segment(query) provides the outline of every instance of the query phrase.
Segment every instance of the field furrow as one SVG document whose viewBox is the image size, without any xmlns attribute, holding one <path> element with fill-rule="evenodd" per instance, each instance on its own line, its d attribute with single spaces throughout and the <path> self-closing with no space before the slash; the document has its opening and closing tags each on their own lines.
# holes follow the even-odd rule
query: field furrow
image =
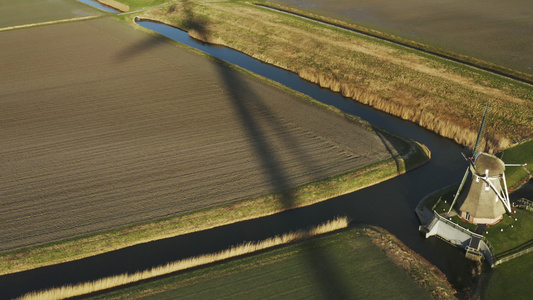
<svg viewBox="0 0 533 300">
<path fill-rule="evenodd" d="M 0 75 L 0 222 L 0 251 L 47 242 L 191 211 L 280 191 L 343 173 L 391 156 L 380 137 L 365 127 L 200 56 L 158 37 L 151 35 L 109 18 L 2 32 L 0 44 L 8 45 L 0 60 L 3 71 Z"/>
</svg>

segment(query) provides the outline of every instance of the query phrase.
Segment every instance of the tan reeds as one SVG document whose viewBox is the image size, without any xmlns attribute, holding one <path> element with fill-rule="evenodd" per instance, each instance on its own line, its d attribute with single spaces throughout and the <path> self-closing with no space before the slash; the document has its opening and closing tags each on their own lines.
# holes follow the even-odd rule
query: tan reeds
<svg viewBox="0 0 533 300">
<path fill-rule="evenodd" d="M 220 252 L 193 257 L 170 263 L 133 274 L 123 274 L 105 278 L 94 281 L 81 283 L 74 285 L 69 285 L 42 291 L 31 292 L 18 299 L 62 299 L 86 294 L 111 288 L 179 271 L 194 267 L 203 265 L 246 254 L 280 245 L 289 243 L 347 227 L 349 222 L 347 217 L 339 217 L 335 219 L 316 226 L 309 230 L 303 230 L 288 233 L 257 242 L 250 242 L 235 246 Z"/>
<path fill-rule="evenodd" d="M 116 9 L 122 12 L 126 12 L 130 10 L 129 5 L 121 3 L 115 0 L 96 0 L 99 2 L 106 5 Z"/>
<path fill-rule="evenodd" d="M 195 39 L 208 43 L 216 45 L 224 45 L 224 41 L 218 37 L 214 36 L 208 32 L 201 32 L 197 30 L 191 28 L 188 32 L 189 36 Z"/>
<path fill-rule="evenodd" d="M 452 122 L 443 120 L 431 113 L 423 111 L 417 107 L 409 106 L 396 102 L 388 101 L 379 95 L 368 91 L 363 87 L 358 87 L 352 84 L 338 81 L 332 74 L 324 74 L 312 69 L 303 69 L 298 72 L 299 76 L 304 79 L 317 84 L 324 88 L 328 88 L 336 92 L 340 92 L 343 96 L 351 98 L 357 101 L 406 120 L 409 120 L 444 137 L 450 138 L 460 144 L 468 146 L 472 148 L 477 136 L 477 131 L 471 130 Z M 484 137 L 480 150 L 494 153 L 511 146 L 512 144 L 511 140 L 500 135 L 492 135 Z"/>
</svg>

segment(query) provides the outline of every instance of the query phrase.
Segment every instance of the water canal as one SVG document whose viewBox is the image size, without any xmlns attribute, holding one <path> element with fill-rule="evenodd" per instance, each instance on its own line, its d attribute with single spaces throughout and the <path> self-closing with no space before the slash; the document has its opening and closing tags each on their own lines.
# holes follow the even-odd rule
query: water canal
<svg viewBox="0 0 533 300">
<path fill-rule="evenodd" d="M 78 1 L 96 8 L 103 11 L 111 13 L 117 13 L 120 12 L 116 10 L 97 1 L 93 0 L 76 0 Z"/>
<path fill-rule="evenodd" d="M 258 61 L 243 54 L 224 47 L 214 47 L 191 39 L 186 32 L 161 24 L 146 22 L 138 22 L 141 26 L 155 31 L 172 39 L 198 49 L 306 94 L 318 100 L 360 117 L 375 125 L 425 144 L 432 152 L 432 160 L 422 167 L 377 185 L 314 205 L 266 217 L 220 227 L 205 231 L 134 246 L 81 260 L 8 275 L 0 277 L 1 298 L 12 298 L 33 290 L 97 279 L 102 277 L 145 269 L 168 262 L 204 253 L 215 252 L 246 241 L 260 240 L 281 233 L 311 226 L 339 216 L 348 216 L 354 224 L 371 224 L 385 228 L 444 272 L 458 290 L 471 285 L 469 264 L 461 250 L 455 248 L 436 238 L 425 239 L 418 231 L 419 222 L 414 211 L 420 199 L 431 192 L 459 181 L 465 169 L 465 163 L 460 153 L 463 148 L 449 140 L 402 119 L 386 114 L 300 79 L 297 75 Z"/>
</svg>

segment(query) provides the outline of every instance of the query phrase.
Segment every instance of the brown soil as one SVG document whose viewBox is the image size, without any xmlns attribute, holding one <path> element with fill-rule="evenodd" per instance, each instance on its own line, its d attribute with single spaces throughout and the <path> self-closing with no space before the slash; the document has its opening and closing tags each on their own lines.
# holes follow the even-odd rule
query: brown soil
<svg viewBox="0 0 533 300">
<path fill-rule="evenodd" d="M 342 173 L 391 156 L 380 137 L 365 127 L 228 68 L 169 42 L 109 18 L 2 32 L 0 36 L 2 74 L 0 80 L 0 178 L 1 207 L 0 212 L 0 250 L 19 248 L 189 211 L 279 191 Z"/>
</svg>

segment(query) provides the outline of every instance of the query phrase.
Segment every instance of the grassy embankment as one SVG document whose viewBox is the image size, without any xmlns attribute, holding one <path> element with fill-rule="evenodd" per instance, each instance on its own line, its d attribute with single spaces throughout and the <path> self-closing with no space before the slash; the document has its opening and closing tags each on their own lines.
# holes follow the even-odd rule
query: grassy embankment
<svg viewBox="0 0 533 300">
<path fill-rule="evenodd" d="M 234 246 L 221 252 L 197 256 L 159 266 L 132 274 L 123 274 L 82 283 L 54 288 L 48 290 L 36 292 L 31 292 L 22 297 L 24 299 L 60 299 L 82 295 L 144 280 L 211 263 L 254 252 L 297 241 L 343 228 L 348 227 L 348 221 L 346 217 L 342 217 L 317 226 L 307 231 L 302 230 L 285 234 L 257 242 L 250 242 L 240 245 Z"/>
<path fill-rule="evenodd" d="M 516 209 L 516 214 L 512 216 L 506 216 L 502 221 L 495 225 L 488 228 L 485 235 L 494 248 L 497 259 L 513 254 L 522 250 L 533 246 L 533 213 L 523 209 Z M 522 184 L 531 177 L 533 170 L 533 141 L 529 141 L 503 151 L 502 156 L 503 161 L 508 164 L 527 163 L 527 167 L 507 167 L 505 171 L 508 188 L 511 190 Z M 528 199 L 533 201 L 533 198 Z"/>
<path fill-rule="evenodd" d="M 531 252 L 500 265 L 499 265 L 488 274 L 486 279 L 481 282 L 481 299 L 530 299 L 533 292 L 533 286 L 531 283 L 531 271 L 533 268 L 533 252 Z"/>
<path fill-rule="evenodd" d="M 295 297 L 330 297 L 334 295 L 366 298 L 370 297 L 379 298 L 387 297 L 417 299 L 440 298 L 451 298 L 454 292 L 440 271 L 412 253 L 407 247 L 386 232 L 377 228 L 353 228 L 341 232 L 311 239 L 251 255 L 178 273 L 94 296 L 97 299 L 121 298 L 126 296 L 131 299 L 140 298 L 173 298 L 186 299 L 231 297 L 246 298 L 254 298 L 268 296 L 290 298 Z"/>
<path fill-rule="evenodd" d="M 484 104 L 489 103 L 491 107 L 486 132 L 486 149 L 492 152 L 506 148 L 515 143 L 530 138 L 532 134 L 530 125 L 533 121 L 533 93 L 530 85 L 437 57 L 419 51 L 361 35 L 239 1 L 230 1 L 219 3 L 188 2 L 164 7 L 144 12 L 141 16 L 161 21 L 188 31 L 191 36 L 207 42 L 225 45 L 263 61 L 297 73 L 303 78 L 376 108 L 419 124 L 443 136 L 451 138 L 461 144 L 470 145 L 474 143 Z"/>
<path fill-rule="evenodd" d="M 482 299 L 500 299 L 504 298 L 521 299 L 528 299 L 533 293 L 533 287 L 530 282 L 531 278 L 531 271 L 533 268 L 533 252 L 514 258 L 511 260 L 496 266 L 481 282 L 481 295 Z M 533 247 L 533 213 L 523 209 L 516 209 L 516 214 L 511 217 L 504 217 L 504 220 L 495 226 L 490 227 L 485 235 L 493 246 L 496 252 L 498 258 L 511 255 L 527 248 Z M 506 176 L 507 182 L 510 187 L 520 184 L 522 180 L 529 177 L 533 171 L 533 140 L 504 151 L 502 159 L 507 163 L 528 163 L 527 169 L 522 167 L 508 167 L 506 170 Z"/>
</svg>

